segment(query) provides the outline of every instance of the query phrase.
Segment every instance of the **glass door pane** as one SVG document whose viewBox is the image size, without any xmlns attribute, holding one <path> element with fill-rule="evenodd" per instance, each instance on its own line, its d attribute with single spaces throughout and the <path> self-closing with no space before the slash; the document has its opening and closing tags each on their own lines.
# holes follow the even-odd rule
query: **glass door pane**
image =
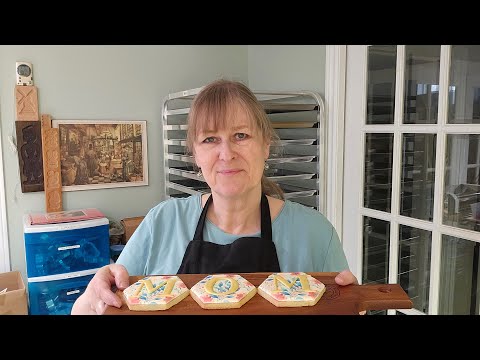
<svg viewBox="0 0 480 360">
<path fill-rule="evenodd" d="M 447 122 L 454 124 L 480 124 L 480 46 L 476 45 L 452 45 L 451 52 L 451 62 L 449 88 L 449 109 Z"/>
<path fill-rule="evenodd" d="M 479 314 L 479 267 L 479 243 L 444 235 L 442 241 L 440 291 L 439 314 L 466 315 Z"/>
<path fill-rule="evenodd" d="M 364 217 L 364 245 L 363 252 L 364 256 L 363 263 L 363 283 L 384 284 L 388 282 L 389 257 L 390 235 L 390 226 L 389 222 L 369 217 Z"/>
<path fill-rule="evenodd" d="M 403 225 L 400 225 L 399 257 L 398 260 L 398 282 L 410 297 L 414 304 L 414 308 L 428 314 L 429 298 L 430 276 L 431 250 L 431 232 Z"/>
<path fill-rule="evenodd" d="M 446 155 L 445 188 L 443 220 L 444 224 L 476 231 L 480 231 L 480 181 L 479 177 L 480 169 L 480 134 L 447 134 Z"/>
<path fill-rule="evenodd" d="M 391 205 L 392 168 L 393 156 L 393 134 L 382 134 L 373 133 L 371 134 L 366 134 L 365 157 L 365 176 L 364 205 L 365 207 L 382 211 L 389 212 Z"/>
<path fill-rule="evenodd" d="M 405 66 L 404 114 L 403 123 L 408 124 L 433 124 L 437 123 L 438 115 L 439 74 L 440 72 L 440 45 L 407 45 L 405 48 L 406 61 Z"/>
<path fill-rule="evenodd" d="M 402 173 L 400 195 L 400 214 L 402 215 L 424 220 L 433 220 L 434 184 L 435 175 L 436 143 L 436 134 L 410 134 L 403 134 L 402 149 Z"/>
<path fill-rule="evenodd" d="M 396 45 L 388 45 L 384 46 L 378 45 L 373 45 L 368 48 L 368 85 L 367 118 L 367 124 L 393 124 L 394 118 L 395 101 L 394 101 L 396 78 L 395 74 L 396 68 L 396 58 L 397 54 Z"/>
</svg>

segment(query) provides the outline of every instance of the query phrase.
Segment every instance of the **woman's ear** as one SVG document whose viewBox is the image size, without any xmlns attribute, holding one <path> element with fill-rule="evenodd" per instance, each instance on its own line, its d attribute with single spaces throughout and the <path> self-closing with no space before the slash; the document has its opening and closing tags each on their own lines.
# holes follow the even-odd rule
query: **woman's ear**
<svg viewBox="0 0 480 360">
<path fill-rule="evenodd" d="M 267 160 L 269 158 L 270 154 L 270 142 L 269 142 L 265 144 L 264 153 L 264 159 Z"/>
</svg>

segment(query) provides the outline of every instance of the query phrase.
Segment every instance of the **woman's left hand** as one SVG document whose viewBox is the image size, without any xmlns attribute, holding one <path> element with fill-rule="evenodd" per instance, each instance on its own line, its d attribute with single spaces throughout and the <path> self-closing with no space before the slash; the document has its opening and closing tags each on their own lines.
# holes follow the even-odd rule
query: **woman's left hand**
<svg viewBox="0 0 480 360">
<path fill-rule="evenodd" d="M 339 285 L 344 286 L 352 284 L 357 284 L 358 286 L 358 281 L 354 275 L 350 270 L 342 270 L 335 278 L 335 282 Z"/>
</svg>

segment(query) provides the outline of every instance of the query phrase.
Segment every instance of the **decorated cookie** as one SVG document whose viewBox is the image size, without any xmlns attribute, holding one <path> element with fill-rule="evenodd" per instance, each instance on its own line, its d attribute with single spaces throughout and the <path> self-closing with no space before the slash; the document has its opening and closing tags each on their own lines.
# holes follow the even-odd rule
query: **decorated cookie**
<svg viewBox="0 0 480 360">
<path fill-rule="evenodd" d="M 290 307 L 313 306 L 319 301 L 326 289 L 324 284 L 310 275 L 302 272 L 293 272 L 291 273 L 276 273 L 272 274 L 259 285 L 258 289 L 258 293 L 267 300 L 278 307 Z"/>
<path fill-rule="evenodd" d="M 239 308 L 254 296 L 256 292 L 256 287 L 247 280 L 239 275 L 233 274 L 217 274 L 213 275 L 209 275 L 194 285 L 190 290 L 191 295 L 200 306 L 205 309 Z"/>
<path fill-rule="evenodd" d="M 170 275 L 166 275 L 162 276 L 147 276 L 131 285 L 124 290 L 123 293 L 126 303 L 130 310 L 145 311 L 166 310 L 178 303 L 189 295 L 189 289 L 178 276 Z"/>
</svg>

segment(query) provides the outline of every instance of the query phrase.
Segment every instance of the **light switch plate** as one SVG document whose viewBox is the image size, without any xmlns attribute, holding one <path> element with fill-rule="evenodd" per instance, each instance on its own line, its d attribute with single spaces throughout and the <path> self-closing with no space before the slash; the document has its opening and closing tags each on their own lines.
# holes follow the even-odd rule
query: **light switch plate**
<svg viewBox="0 0 480 360">
<path fill-rule="evenodd" d="M 33 71 L 32 64 L 27 62 L 16 62 L 16 73 L 17 85 L 33 85 Z"/>
</svg>

